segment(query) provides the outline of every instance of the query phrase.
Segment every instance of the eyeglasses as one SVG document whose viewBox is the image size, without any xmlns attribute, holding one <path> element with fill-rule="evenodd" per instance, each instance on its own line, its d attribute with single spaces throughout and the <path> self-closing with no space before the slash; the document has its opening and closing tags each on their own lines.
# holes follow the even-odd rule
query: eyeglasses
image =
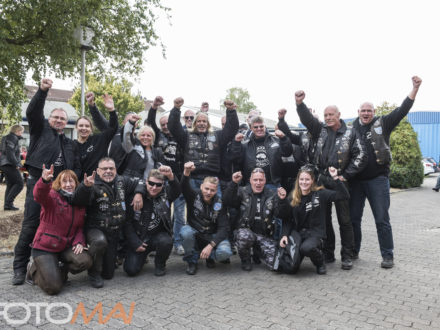
<svg viewBox="0 0 440 330">
<path fill-rule="evenodd" d="M 49 116 L 52 118 L 56 120 L 65 121 L 67 121 L 67 118 L 62 117 L 58 116 Z"/>
<path fill-rule="evenodd" d="M 100 167 L 98 168 L 104 171 L 113 171 L 117 169 L 114 167 Z"/>
<path fill-rule="evenodd" d="M 254 125 L 253 128 L 256 129 L 261 129 L 265 127 L 264 125 Z"/>
<path fill-rule="evenodd" d="M 193 120 L 194 118 L 194 116 L 184 116 L 184 119 L 187 120 Z"/>
<path fill-rule="evenodd" d="M 262 168 L 258 168 L 258 167 L 254 169 L 251 173 L 265 173 L 263 169 Z"/>
<path fill-rule="evenodd" d="M 163 183 L 159 182 L 154 182 L 149 180 L 147 181 L 150 186 L 162 187 L 163 185 Z"/>
</svg>

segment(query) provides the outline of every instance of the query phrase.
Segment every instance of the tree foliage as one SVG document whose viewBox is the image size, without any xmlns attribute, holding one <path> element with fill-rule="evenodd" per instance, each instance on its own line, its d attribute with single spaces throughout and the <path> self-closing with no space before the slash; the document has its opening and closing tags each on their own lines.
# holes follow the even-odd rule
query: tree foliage
<svg viewBox="0 0 440 330">
<path fill-rule="evenodd" d="M 391 165 L 390 178 L 390 186 L 397 188 L 403 188 L 418 187 L 423 183 L 424 175 L 423 167 L 421 163 L 422 157 L 416 133 L 408 121 L 406 116 L 393 131 L 390 137 L 390 146 L 393 158 Z M 396 108 L 396 105 L 391 105 L 385 102 L 380 106 L 376 108 L 376 115 L 386 115 Z"/>
<path fill-rule="evenodd" d="M 128 112 L 133 112 L 137 113 L 143 111 L 145 107 L 143 99 L 140 95 L 132 95 L 131 90 L 133 85 L 125 79 L 119 79 L 119 80 L 112 76 L 108 76 L 100 79 L 95 76 L 87 74 L 86 77 L 86 91 L 92 91 L 95 95 L 95 101 L 98 108 L 107 118 L 109 118 L 104 106 L 102 96 L 106 93 L 112 95 L 116 110 L 118 114 L 119 124 L 122 125 L 122 122 L 125 116 Z M 68 101 L 76 110 L 79 117 L 81 114 L 81 86 L 76 86 L 72 98 Z M 91 116 L 90 114 L 87 103 L 85 101 L 85 115 Z"/>
<path fill-rule="evenodd" d="M 225 100 L 229 99 L 230 100 L 234 101 L 237 105 L 237 110 L 238 112 L 247 113 L 251 110 L 253 110 L 257 108 L 255 104 L 251 101 L 250 100 L 250 96 L 249 92 L 245 89 L 238 87 L 234 87 L 232 88 L 231 88 L 226 91 L 227 95 L 226 94 Z M 224 99 L 221 102 L 221 107 L 224 111 L 225 108 L 223 104 Z"/>
<path fill-rule="evenodd" d="M 160 0 L 80 0 L 64 1 L 42 0 L 1 0 L 0 5 L 0 108 L 6 108 L 9 117 L 18 117 L 21 102 L 25 99 L 24 84 L 27 72 L 32 72 L 34 80 L 38 82 L 42 76 L 51 73 L 60 78 L 72 77 L 79 74 L 81 67 L 81 53 L 79 41 L 74 37 L 74 32 L 79 26 L 91 28 L 95 34 L 92 40 L 93 50 L 87 53 L 86 60 L 88 69 L 99 74 L 110 71 L 114 74 L 133 75 L 140 73 L 142 69 L 144 52 L 151 46 L 155 46 L 159 39 L 153 27 L 160 13 L 167 13 L 169 9 L 160 4 Z"/>
</svg>

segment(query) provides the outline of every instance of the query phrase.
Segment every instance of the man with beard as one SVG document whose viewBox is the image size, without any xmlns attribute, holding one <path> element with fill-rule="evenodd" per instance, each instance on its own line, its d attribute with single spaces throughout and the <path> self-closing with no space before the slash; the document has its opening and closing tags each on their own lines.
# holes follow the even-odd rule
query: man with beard
<svg viewBox="0 0 440 330">
<path fill-rule="evenodd" d="M 124 264 L 124 270 L 130 276 L 135 276 L 141 271 L 147 256 L 152 251 L 156 251 L 155 256 L 155 276 L 161 276 L 165 275 L 165 264 L 171 252 L 173 244 L 172 240 L 173 228 L 171 216 L 170 205 L 180 194 L 180 185 L 169 166 L 162 165 L 159 169 L 155 169 L 151 170 L 146 181 L 145 186 L 140 184 L 135 192 L 143 194 L 143 207 L 140 216 L 131 218 L 125 225 L 124 230 L 130 248 L 127 253 Z M 169 181 L 165 186 L 165 177 Z"/>
<path fill-rule="evenodd" d="M 226 213 L 226 209 L 217 193 L 219 182 L 218 178 L 214 177 L 206 177 L 200 187 L 200 191 L 193 190 L 189 182 L 189 176 L 196 168 L 193 162 L 187 162 L 184 166 L 184 171 L 181 184 L 183 194 L 187 204 L 187 215 L 188 225 L 183 226 L 181 232 L 185 254 L 183 260 L 187 262 L 188 266 L 186 272 L 189 275 L 194 275 L 197 271 L 197 264 L 199 257 L 206 260 L 206 264 L 209 269 L 215 267 L 215 260 L 220 261 L 226 261 L 232 254 L 230 243 L 228 239 L 228 221 Z"/>
<path fill-rule="evenodd" d="M 260 168 L 256 168 L 251 172 L 250 181 L 250 185 L 243 187 L 238 187 L 243 177 L 241 172 L 235 172 L 232 177 L 232 181 L 225 192 L 224 198 L 226 205 L 238 208 L 240 211 L 235 239 L 243 270 L 248 271 L 252 271 L 251 254 L 251 248 L 253 248 L 253 254 L 258 253 L 269 269 L 273 269 L 274 257 L 277 244 L 277 240 L 273 239 L 274 233 L 278 224 L 275 217 L 281 204 L 285 202 L 286 192 L 283 188 L 279 188 L 275 191 L 266 187 L 266 179 L 264 170 Z"/>
<path fill-rule="evenodd" d="M 26 115 L 29 125 L 30 142 L 25 165 L 29 174 L 26 184 L 27 189 L 24 210 L 24 217 L 20 234 L 14 250 L 14 260 L 13 264 L 14 274 L 12 281 L 12 285 L 20 285 L 24 283 L 27 266 L 31 252 L 31 244 L 39 224 L 41 206 L 34 199 L 33 192 L 35 184 L 41 176 L 43 164 L 54 164 L 54 178 L 65 169 L 73 169 L 79 178 L 81 173 L 79 159 L 75 154 L 73 142 L 64 135 L 64 129 L 68 120 L 67 112 L 61 108 L 57 108 L 52 111 L 48 119 L 44 119 L 44 111 L 45 101 L 53 82 L 47 78 L 42 79 L 38 90 L 30 102 L 26 111 Z"/>
<path fill-rule="evenodd" d="M 96 288 L 101 288 L 103 285 L 103 279 L 111 279 L 114 274 L 117 251 L 117 245 L 120 232 L 126 220 L 126 198 L 133 194 L 139 182 L 123 176 L 117 175 L 115 163 L 111 158 L 106 157 L 101 159 L 98 164 L 97 174 L 88 205 L 85 228 L 86 240 L 89 247 L 89 253 L 93 259 L 93 265 L 88 271 L 91 285 Z M 132 203 L 136 211 L 142 209 L 142 197 L 140 194 L 135 196 Z"/>
</svg>

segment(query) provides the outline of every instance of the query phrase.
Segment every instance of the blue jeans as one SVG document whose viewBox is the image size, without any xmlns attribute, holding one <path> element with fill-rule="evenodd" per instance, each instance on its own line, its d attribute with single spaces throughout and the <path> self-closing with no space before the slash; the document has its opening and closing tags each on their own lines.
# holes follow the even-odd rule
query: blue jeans
<svg viewBox="0 0 440 330">
<path fill-rule="evenodd" d="M 200 252 L 199 249 L 203 249 L 205 247 L 198 247 L 196 236 L 197 230 L 188 225 L 184 225 L 181 230 L 181 236 L 183 240 L 182 244 L 185 251 L 185 256 L 184 254 L 183 260 L 189 263 L 197 263 L 200 256 Z M 232 254 L 231 246 L 229 241 L 230 240 L 226 239 L 222 241 L 213 249 L 209 258 L 218 261 L 223 261 L 229 258 Z M 213 234 L 212 237 L 214 239 L 216 234 Z"/>
<path fill-rule="evenodd" d="M 174 224 L 173 228 L 174 240 L 174 246 L 177 247 L 177 246 L 182 244 L 182 239 L 180 233 L 181 229 L 185 224 L 185 200 L 183 196 L 183 194 L 182 194 L 175 200 L 174 201 L 174 209 L 173 214 Z"/>
<path fill-rule="evenodd" d="M 355 244 L 355 253 L 360 251 L 362 237 L 361 226 L 362 217 L 366 199 L 367 197 L 374 216 L 381 254 L 383 258 L 393 258 L 393 241 L 392 230 L 388 211 L 390 204 L 390 186 L 388 177 L 384 176 L 380 176 L 373 179 L 363 181 L 353 180 L 350 184 L 350 211 L 354 234 Z"/>
<path fill-rule="evenodd" d="M 190 184 L 193 190 L 197 192 L 200 191 L 200 186 L 203 182 L 203 179 L 195 179 L 191 178 L 190 180 Z M 220 198 L 222 197 L 222 193 L 221 189 L 220 180 L 217 189 L 217 194 Z"/>
</svg>

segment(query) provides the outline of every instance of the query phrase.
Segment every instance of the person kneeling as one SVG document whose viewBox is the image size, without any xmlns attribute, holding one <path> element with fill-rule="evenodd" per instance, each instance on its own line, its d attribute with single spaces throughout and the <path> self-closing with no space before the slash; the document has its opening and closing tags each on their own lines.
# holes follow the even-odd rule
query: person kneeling
<svg viewBox="0 0 440 330">
<path fill-rule="evenodd" d="M 300 263 L 305 256 L 310 258 L 312 262 L 316 267 L 317 273 L 321 275 L 326 274 L 326 268 L 323 253 L 323 241 L 326 237 L 326 228 L 325 219 L 326 205 L 330 202 L 349 199 L 349 194 L 343 182 L 339 180 L 337 171 L 334 167 L 329 167 L 329 172 L 331 176 L 336 182 L 336 190 L 330 190 L 326 189 L 322 186 L 317 186 L 313 165 L 306 165 L 301 168 L 296 179 L 295 188 L 291 196 L 291 203 L 280 209 L 280 216 L 284 219 L 282 229 L 283 236 L 280 241 L 280 247 L 285 248 L 288 243 L 288 237 L 289 235 L 295 238 L 295 243 L 299 249 L 299 253 L 300 257 L 296 259 L 296 263 L 292 265 L 292 269 L 284 269 L 285 272 L 291 273 L 295 273 L 299 268 Z"/>
<path fill-rule="evenodd" d="M 273 237 L 276 227 L 276 215 L 278 207 L 283 204 L 286 196 L 286 192 L 283 188 L 279 188 L 275 191 L 266 187 L 266 178 L 264 170 L 258 167 L 251 171 L 250 184 L 243 187 L 239 187 L 242 177 L 242 172 L 235 172 L 232 176 L 232 182 L 230 182 L 225 192 L 225 201 L 227 205 L 240 209 L 240 214 L 238 218 L 238 228 L 235 234 L 235 239 L 243 270 L 248 271 L 252 271 L 251 254 L 251 247 L 253 250 L 255 263 L 256 253 L 271 270 L 273 269 L 274 259 L 277 242 Z"/>
<path fill-rule="evenodd" d="M 218 178 L 214 177 L 206 177 L 200 187 L 200 192 L 194 191 L 191 187 L 189 180 L 190 173 L 195 170 L 195 166 L 193 162 L 187 162 L 184 166 L 184 173 L 182 177 L 181 188 L 187 204 L 187 213 L 188 225 L 183 226 L 180 233 L 183 240 L 183 245 L 185 253 L 183 258 L 188 264 L 186 273 L 193 276 L 197 271 L 197 264 L 199 257 L 206 260 L 206 264 L 209 269 L 215 267 L 215 260 L 220 261 L 226 261 L 232 254 L 231 248 L 228 238 L 228 229 L 229 223 L 226 212 L 226 208 L 223 204 L 221 198 L 216 194 L 219 182 Z"/>
<path fill-rule="evenodd" d="M 52 164 L 49 170 L 43 165 L 42 175 L 34 187 L 33 194 L 35 199 L 41 206 L 40 223 L 32 244 L 32 253 L 33 260 L 27 265 L 26 283 L 35 284 L 50 295 L 58 294 L 67 280 L 67 273 L 77 274 L 92 267 L 92 258 L 84 251 L 85 239 L 83 231 L 85 212 L 85 208 L 76 205 L 85 205 L 93 183 L 95 174 L 84 178 L 85 193 L 78 194 L 79 190 L 75 191 L 79 184 L 76 174 L 70 170 L 63 170 L 51 184 L 54 168 Z"/>
<path fill-rule="evenodd" d="M 143 184 L 138 186 L 133 202 L 135 211 L 141 211 L 140 215 L 133 217 L 124 227 L 124 232 L 130 247 L 127 253 L 124 264 L 124 271 L 130 276 L 136 276 L 141 270 L 146 261 L 147 256 L 151 251 L 156 251 L 155 258 L 155 276 L 161 276 L 165 275 L 166 262 L 172 250 L 173 244 L 172 236 L 173 224 L 171 216 L 170 205 L 181 193 L 179 182 L 175 177 L 170 167 L 162 165 L 157 169 L 151 170 L 146 181 L 146 188 Z M 169 180 L 164 190 L 165 181 L 165 177 Z"/>
</svg>

